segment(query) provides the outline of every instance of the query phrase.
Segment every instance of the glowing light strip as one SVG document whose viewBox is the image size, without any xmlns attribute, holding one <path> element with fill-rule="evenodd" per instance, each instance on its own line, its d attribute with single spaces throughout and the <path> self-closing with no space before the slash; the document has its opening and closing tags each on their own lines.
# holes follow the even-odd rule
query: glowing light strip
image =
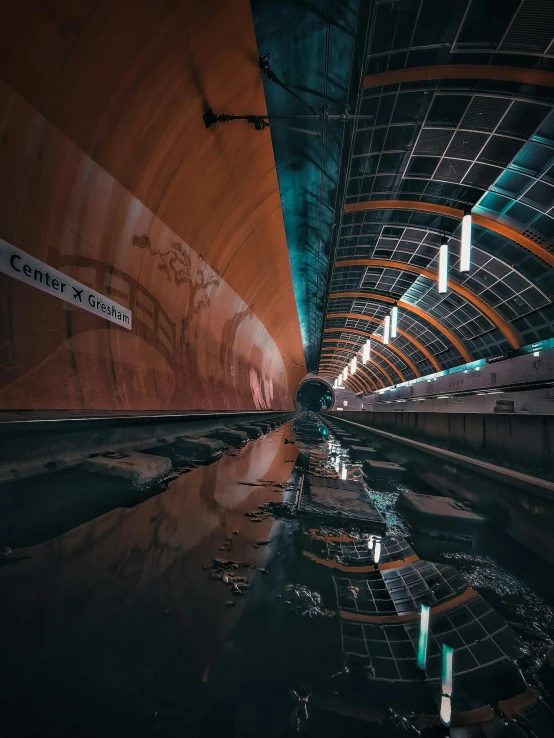
<svg viewBox="0 0 554 738">
<path fill-rule="evenodd" d="M 343 380 L 346 381 L 348 377 L 348 366 L 345 366 L 343 370 L 342 377 L 343 375 Z"/>
<path fill-rule="evenodd" d="M 362 361 L 364 365 L 368 363 L 370 361 L 371 353 L 371 342 L 369 338 L 364 345 L 363 347 L 362 356 Z"/>
<path fill-rule="evenodd" d="M 420 628 L 419 637 L 417 659 L 417 664 L 419 668 L 424 670 L 426 667 L 428 640 L 428 635 L 430 611 L 430 607 L 422 603 L 421 607 Z"/>
<path fill-rule="evenodd" d="M 357 357 L 354 357 L 351 361 L 350 367 L 350 371 L 352 375 L 356 373 L 357 367 Z"/>
<path fill-rule="evenodd" d="M 391 338 L 396 338 L 398 329 L 398 306 L 394 305 L 391 312 L 391 324 L 390 322 L 391 330 Z"/>
<path fill-rule="evenodd" d="M 440 294 L 446 293 L 448 289 L 448 244 L 444 242 L 440 245 L 439 256 L 439 267 L 438 290 Z"/>
<path fill-rule="evenodd" d="M 374 563 L 377 564 L 379 563 L 381 551 L 381 541 L 377 538 L 375 542 L 374 557 Z"/>
<path fill-rule="evenodd" d="M 462 221 L 461 248 L 460 255 L 460 261 L 459 272 L 466 272 L 470 270 L 471 266 L 471 235 L 472 219 L 471 214 L 464 214 Z"/>
<path fill-rule="evenodd" d="M 390 315 L 387 315 L 384 320 L 383 335 L 383 340 L 384 344 L 388 344 L 390 339 Z"/>
<path fill-rule="evenodd" d="M 443 643 L 443 651 L 441 700 L 440 717 L 441 721 L 444 725 L 449 726 L 451 719 L 451 702 L 453 682 L 453 648 Z"/>
</svg>

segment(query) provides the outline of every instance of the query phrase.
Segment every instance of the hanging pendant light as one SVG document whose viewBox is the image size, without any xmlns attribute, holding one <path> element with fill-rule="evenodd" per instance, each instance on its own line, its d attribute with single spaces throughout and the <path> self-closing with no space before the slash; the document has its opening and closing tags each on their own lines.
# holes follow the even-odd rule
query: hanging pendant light
<svg viewBox="0 0 554 738">
<path fill-rule="evenodd" d="M 466 272 L 470 270 L 471 266 L 471 256 L 472 218 L 471 213 L 467 213 L 463 216 L 462 223 L 461 244 L 459 272 Z"/>
<path fill-rule="evenodd" d="M 390 339 L 390 315 L 386 315 L 384 320 L 383 335 L 383 340 L 384 344 L 388 344 Z"/>
<path fill-rule="evenodd" d="M 391 338 L 396 338 L 398 329 L 398 307 L 395 303 L 392 309 L 391 314 Z"/>
<path fill-rule="evenodd" d="M 368 363 L 370 359 L 371 351 L 371 342 L 369 338 L 363 346 L 362 361 L 364 365 Z"/>
<path fill-rule="evenodd" d="M 439 267 L 438 290 L 440 294 L 446 293 L 448 289 L 448 245 L 445 238 L 443 236 L 439 251 Z"/>
</svg>

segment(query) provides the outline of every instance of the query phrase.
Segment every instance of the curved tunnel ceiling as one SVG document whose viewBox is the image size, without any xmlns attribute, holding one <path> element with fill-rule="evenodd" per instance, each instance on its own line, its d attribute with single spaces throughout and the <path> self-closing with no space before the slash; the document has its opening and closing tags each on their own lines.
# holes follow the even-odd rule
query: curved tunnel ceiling
<svg viewBox="0 0 554 738">
<path fill-rule="evenodd" d="M 554 5 L 533 0 L 477 1 L 454 0 L 445 14 L 443 4 L 435 0 L 373 1 L 365 27 L 357 29 L 356 50 L 364 50 L 364 73 L 352 81 L 351 97 L 359 97 L 355 112 L 372 117 L 350 122 L 351 143 L 343 153 L 343 188 L 333 231 L 332 260 L 319 353 L 319 373 L 333 377 L 357 354 L 368 336 L 377 339 L 372 357 L 373 378 L 356 374 L 366 393 L 385 380 L 386 386 L 480 359 L 508 355 L 516 348 L 554 336 L 554 90 Z M 464 274 L 459 271 L 461 217 L 470 209 L 473 217 L 472 269 Z M 449 288 L 446 294 L 437 293 L 438 251 L 443 234 L 449 241 Z M 399 335 L 386 346 L 382 342 L 383 320 L 396 300 L 399 307 Z"/>
</svg>

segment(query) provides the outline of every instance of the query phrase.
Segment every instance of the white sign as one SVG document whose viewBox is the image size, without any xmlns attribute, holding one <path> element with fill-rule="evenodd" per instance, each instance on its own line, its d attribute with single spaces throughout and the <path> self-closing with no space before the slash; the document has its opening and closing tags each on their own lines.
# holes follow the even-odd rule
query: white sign
<svg viewBox="0 0 554 738">
<path fill-rule="evenodd" d="M 0 238 L 0 271 L 12 277 L 90 312 L 130 330 L 132 329 L 132 312 L 115 302 L 35 258 Z"/>
</svg>

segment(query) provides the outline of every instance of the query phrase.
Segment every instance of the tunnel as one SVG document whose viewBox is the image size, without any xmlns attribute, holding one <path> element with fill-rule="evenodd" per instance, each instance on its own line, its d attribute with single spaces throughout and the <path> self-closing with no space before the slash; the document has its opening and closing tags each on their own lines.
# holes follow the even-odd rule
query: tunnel
<svg viewBox="0 0 554 738">
<path fill-rule="evenodd" d="M 379 738 L 551 738 L 554 733 L 554 155 L 554 3 L 541 0 L 295 0 L 4 0 L 0 30 L 0 526 L 1 736 L 253 738 L 364 736 Z"/>
<path fill-rule="evenodd" d="M 326 382 L 320 379 L 306 379 L 300 383 L 296 390 L 295 397 L 295 408 L 298 410 L 318 412 L 317 411 L 329 410 L 333 407 L 335 400 L 335 396 L 332 387 Z"/>
</svg>

